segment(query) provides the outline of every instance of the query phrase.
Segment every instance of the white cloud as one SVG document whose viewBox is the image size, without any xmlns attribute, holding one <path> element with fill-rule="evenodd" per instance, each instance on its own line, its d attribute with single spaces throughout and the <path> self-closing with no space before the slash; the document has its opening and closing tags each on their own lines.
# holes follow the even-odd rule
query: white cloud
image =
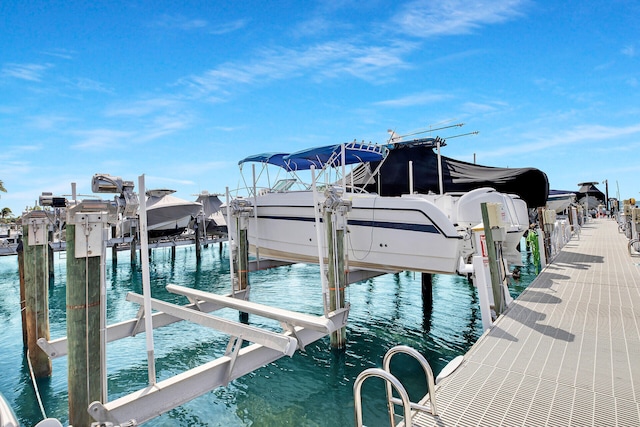
<svg viewBox="0 0 640 427">
<path fill-rule="evenodd" d="M 153 23 L 154 26 L 164 28 L 186 30 L 191 30 L 203 28 L 208 26 L 208 22 L 206 20 L 198 19 L 189 19 L 183 16 L 179 15 L 163 15 Z"/>
<path fill-rule="evenodd" d="M 36 82 L 41 82 L 44 72 L 48 69 L 54 66 L 51 64 L 25 64 L 9 63 L 4 65 L 0 72 L 0 76 L 7 77 Z"/>
<path fill-rule="evenodd" d="M 243 19 L 233 21 L 219 24 L 211 27 L 210 34 L 220 35 L 230 33 L 246 27 L 248 22 L 247 20 Z"/>
<path fill-rule="evenodd" d="M 417 0 L 407 4 L 392 20 L 396 31 L 419 37 L 429 37 L 441 35 L 448 35 L 467 34 L 484 25 L 502 23 L 522 15 L 522 9 L 528 4 L 527 0 L 448 0 L 441 1 L 423 0 Z"/>
<path fill-rule="evenodd" d="M 232 63 L 228 62 L 199 75 L 194 75 L 181 79 L 178 83 L 189 87 L 202 96 L 215 92 L 228 93 L 231 85 L 250 85 L 300 76 L 305 74 L 317 79 L 322 79 L 343 77 L 347 74 L 365 80 L 376 81 L 398 69 L 408 67 L 401 57 L 415 46 L 410 43 L 385 46 L 360 46 L 350 43 L 328 42 L 297 50 L 281 48 L 266 49 L 259 52 L 256 59 L 250 62 Z"/>
<path fill-rule="evenodd" d="M 453 98 L 453 95 L 424 92 L 408 95 L 403 97 L 387 100 L 376 102 L 375 105 L 393 107 L 407 107 L 419 105 L 433 104 L 441 101 Z"/>
<path fill-rule="evenodd" d="M 95 129 L 91 130 L 79 131 L 72 132 L 82 140 L 78 143 L 73 145 L 72 148 L 81 149 L 107 149 L 121 146 L 124 140 L 129 140 L 135 136 L 135 132 L 131 132 L 108 129 Z"/>
<path fill-rule="evenodd" d="M 621 52 L 622 52 L 623 55 L 631 57 L 635 57 L 637 54 L 635 47 L 632 45 L 628 45 L 623 48 Z"/>
<path fill-rule="evenodd" d="M 154 98 L 130 102 L 124 105 L 109 107 L 104 114 L 108 117 L 119 116 L 133 116 L 137 117 L 144 116 L 160 111 L 163 111 L 169 109 L 176 109 L 182 104 L 175 99 L 168 97 L 160 97 Z"/>
<path fill-rule="evenodd" d="M 596 125 L 587 125 L 577 126 L 563 132 L 558 132 L 552 135 L 546 134 L 530 138 L 531 142 L 523 142 L 519 144 L 506 147 L 486 153 L 487 156 L 494 157 L 517 155 L 542 151 L 548 151 L 549 149 L 564 146 L 597 142 L 601 142 L 605 144 L 609 144 L 617 139 L 640 133 L 640 123 L 634 125 L 619 127 Z"/>
</svg>

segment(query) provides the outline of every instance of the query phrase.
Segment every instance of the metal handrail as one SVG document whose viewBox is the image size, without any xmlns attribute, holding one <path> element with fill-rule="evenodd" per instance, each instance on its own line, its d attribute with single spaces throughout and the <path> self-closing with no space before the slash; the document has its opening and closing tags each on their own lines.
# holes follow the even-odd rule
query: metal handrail
<svg viewBox="0 0 640 427">
<path fill-rule="evenodd" d="M 433 372 L 427 360 L 416 350 L 408 346 L 401 345 L 391 348 L 385 355 L 383 361 L 383 367 L 386 372 L 390 373 L 390 363 L 391 359 L 395 354 L 404 353 L 412 356 L 419 362 L 423 369 L 426 377 L 430 404 L 429 406 L 421 405 L 417 403 L 410 402 L 411 409 L 429 412 L 435 417 L 437 413 L 435 394 L 435 381 Z M 387 397 L 389 402 L 395 404 L 400 404 L 400 401 L 392 396 L 392 390 L 388 382 L 387 385 Z M 390 406 L 390 410 L 394 409 Z"/>
<path fill-rule="evenodd" d="M 411 403 L 407 392 L 398 379 L 390 373 L 380 368 L 369 368 L 359 374 L 354 383 L 354 398 L 355 420 L 355 427 L 363 427 L 362 412 L 361 389 L 363 382 L 368 378 L 375 377 L 382 378 L 389 390 L 393 386 L 400 395 L 399 402 L 403 405 L 404 411 L 404 422 L 405 426 L 412 426 L 411 407 Z M 394 417 L 395 413 L 393 405 L 390 401 L 388 402 L 390 421 L 390 426 L 394 427 L 395 423 Z"/>
</svg>

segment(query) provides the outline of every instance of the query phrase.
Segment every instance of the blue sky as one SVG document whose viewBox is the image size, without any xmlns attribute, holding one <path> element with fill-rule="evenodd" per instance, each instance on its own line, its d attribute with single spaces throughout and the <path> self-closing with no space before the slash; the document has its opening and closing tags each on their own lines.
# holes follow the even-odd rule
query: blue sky
<svg viewBox="0 0 640 427">
<path fill-rule="evenodd" d="M 238 184 L 238 160 L 249 155 L 269 151 L 292 151 L 356 139 L 384 143 L 390 128 L 401 134 L 464 121 L 464 128 L 438 132 L 443 137 L 479 130 L 479 135 L 450 139 L 442 154 L 452 157 L 489 166 L 539 168 L 548 175 L 552 189 L 577 190 L 579 181 L 609 181 L 609 196 L 639 197 L 640 147 L 640 2 L 615 0 L 570 2 L 510 0 L 472 1 L 250 1 L 227 2 L 105 1 L 1 1 L 0 6 L 0 176 L 8 193 L 0 193 L 0 206 L 19 214 L 46 190 L 58 195 L 69 194 L 74 181 L 80 194 L 90 194 L 93 173 L 106 173 L 137 182 L 137 176 L 145 174 L 147 188 L 174 188 L 178 197 L 193 200 L 199 191 L 221 192 Z"/>
</svg>

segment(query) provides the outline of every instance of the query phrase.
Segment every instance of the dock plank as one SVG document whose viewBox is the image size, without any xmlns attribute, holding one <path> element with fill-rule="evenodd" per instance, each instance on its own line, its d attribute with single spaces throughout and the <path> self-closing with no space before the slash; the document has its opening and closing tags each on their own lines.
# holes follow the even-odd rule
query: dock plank
<svg viewBox="0 0 640 427">
<path fill-rule="evenodd" d="M 616 222 L 609 219 L 596 219 L 584 225 L 579 238 L 572 239 L 488 331 L 469 350 L 461 367 L 437 386 L 436 391 L 439 417 L 421 413 L 414 416 L 414 426 L 422 427 L 437 426 L 583 426 L 602 425 L 615 426 L 640 425 L 640 258 L 629 256 L 626 237 L 618 232 Z"/>
</svg>

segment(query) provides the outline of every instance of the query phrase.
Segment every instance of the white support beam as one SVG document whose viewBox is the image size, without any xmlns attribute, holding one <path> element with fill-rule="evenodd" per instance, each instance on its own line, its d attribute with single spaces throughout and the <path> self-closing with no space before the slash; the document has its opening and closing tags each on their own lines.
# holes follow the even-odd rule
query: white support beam
<svg viewBox="0 0 640 427">
<path fill-rule="evenodd" d="M 235 337 L 242 337 L 243 340 L 262 345 L 271 349 L 280 351 L 285 355 L 292 356 L 298 345 L 297 341 L 293 336 L 289 336 L 248 325 L 217 317 L 210 314 L 204 313 L 152 298 L 151 303 L 152 308 L 185 320 L 205 326 Z M 128 293 L 127 299 L 138 304 L 143 304 L 144 300 L 142 295 L 132 293 Z"/>
<path fill-rule="evenodd" d="M 232 360 L 230 356 L 224 356 L 200 366 L 105 404 L 94 402 L 89 406 L 89 413 L 96 421 L 104 423 L 109 422 L 119 425 L 135 420 L 135 425 L 143 423 L 212 390 L 278 359 L 284 355 L 280 352 L 264 347 L 258 344 L 254 344 L 240 349 L 231 372 L 228 371 Z M 309 344 L 321 338 L 326 334 L 313 330 L 301 328 L 296 328 L 296 336 Z M 347 312 L 329 314 L 329 320 L 340 328 L 346 324 Z"/>
<path fill-rule="evenodd" d="M 145 332 L 145 327 L 144 322 L 139 322 L 139 319 L 134 318 L 107 326 L 107 342 L 110 342 L 125 338 L 134 336 L 138 333 Z M 52 359 L 65 356 L 67 355 L 67 336 L 49 341 L 41 337 L 37 342 L 39 347 Z M 153 327 L 154 329 L 178 322 L 184 319 L 161 312 L 157 312 L 152 314 Z M 197 305 L 193 304 L 184 305 L 185 308 L 194 309 L 200 309 L 200 311 L 208 313 L 223 308 L 222 306 L 212 303 L 205 302 Z M 235 293 L 237 298 L 245 298 L 247 292 L 243 291 L 238 291 Z"/>
<path fill-rule="evenodd" d="M 190 298 L 196 298 L 200 300 L 217 304 L 236 309 L 240 311 L 276 320 L 292 325 L 314 330 L 327 334 L 335 331 L 338 329 L 330 319 L 324 316 L 319 316 L 311 315 L 260 304 L 253 302 L 210 293 L 181 286 L 171 284 L 166 286 L 167 291 L 177 294 L 183 295 Z"/>
</svg>

